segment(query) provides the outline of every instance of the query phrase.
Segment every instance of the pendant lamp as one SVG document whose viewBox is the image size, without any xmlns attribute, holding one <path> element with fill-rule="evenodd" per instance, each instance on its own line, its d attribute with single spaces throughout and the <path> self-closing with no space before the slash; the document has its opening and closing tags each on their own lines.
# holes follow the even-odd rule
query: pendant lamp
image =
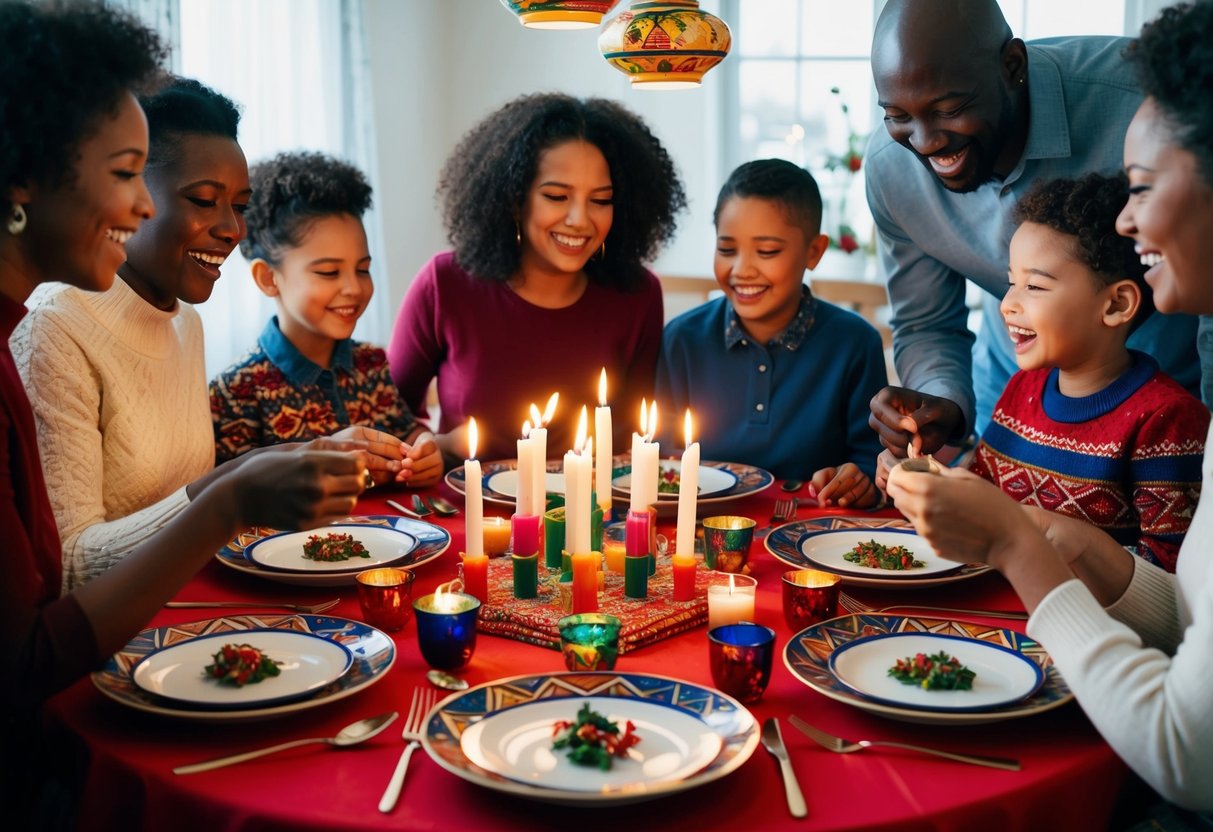
<svg viewBox="0 0 1213 832">
<path fill-rule="evenodd" d="M 598 27 L 605 16 L 620 0 L 502 0 L 502 4 L 512 11 L 525 27 L 541 29 L 578 29 Z"/>
<path fill-rule="evenodd" d="M 606 24 L 599 38 L 599 48 L 607 62 L 630 77 L 633 87 L 648 89 L 673 89 L 699 86 L 703 75 L 727 56 L 731 43 L 730 29 L 723 20 L 700 9 L 698 0 L 635 0 L 629 6 Z"/>
</svg>

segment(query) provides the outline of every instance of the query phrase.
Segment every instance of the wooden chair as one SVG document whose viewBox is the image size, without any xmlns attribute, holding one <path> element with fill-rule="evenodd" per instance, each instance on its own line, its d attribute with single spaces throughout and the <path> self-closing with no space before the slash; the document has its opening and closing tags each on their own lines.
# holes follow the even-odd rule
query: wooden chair
<svg viewBox="0 0 1213 832">
<path fill-rule="evenodd" d="M 812 278 L 810 282 L 811 290 L 816 297 L 854 311 L 874 326 L 880 334 L 884 348 L 889 384 L 898 385 L 898 379 L 893 359 L 892 344 L 892 332 L 886 318 L 889 304 L 886 286 L 882 283 L 863 280 Z"/>
<path fill-rule="evenodd" d="M 673 276 L 659 275 L 663 293 L 666 322 L 684 312 L 709 300 L 714 293 L 719 293 L 719 287 L 714 278 L 705 276 Z"/>
</svg>

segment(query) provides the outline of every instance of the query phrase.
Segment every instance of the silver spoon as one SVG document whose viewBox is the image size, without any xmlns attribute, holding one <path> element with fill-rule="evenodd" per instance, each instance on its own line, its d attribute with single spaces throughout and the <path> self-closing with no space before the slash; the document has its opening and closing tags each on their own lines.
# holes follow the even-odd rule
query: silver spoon
<svg viewBox="0 0 1213 832">
<path fill-rule="evenodd" d="M 453 516 L 459 514 L 459 509 L 451 503 L 440 497 L 430 497 L 429 502 L 433 509 L 441 516 Z"/>
<path fill-rule="evenodd" d="M 297 740 L 269 747 L 192 764 L 177 767 L 173 769 L 174 774 L 182 775 L 202 772 L 250 760 L 291 748 L 313 743 L 325 743 L 337 747 L 346 747 L 355 745 L 370 739 L 378 734 L 391 724 L 398 716 L 398 712 L 391 712 L 357 721 L 343 728 L 334 738 L 313 738 Z"/>
</svg>

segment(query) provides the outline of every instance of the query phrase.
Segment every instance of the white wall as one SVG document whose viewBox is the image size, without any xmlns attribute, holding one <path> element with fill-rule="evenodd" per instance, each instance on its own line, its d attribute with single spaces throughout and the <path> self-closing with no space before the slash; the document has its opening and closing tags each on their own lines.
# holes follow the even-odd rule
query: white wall
<svg viewBox="0 0 1213 832">
<path fill-rule="evenodd" d="M 716 192 L 726 172 L 721 170 L 717 121 L 721 81 L 709 74 L 697 90 L 657 92 L 632 91 L 625 77 L 605 62 L 597 49 L 598 29 L 561 32 L 527 30 L 496 0 L 431 0 L 425 1 L 367 0 L 365 10 L 372 70 L 380 180 L 376 195 L 386 237 L 382 290 L 393 315 L 415 273 L 430 256 L 447 245 L 434 195 L 439 170 L 456 141 L 481 118 L 518 95 L 543 91 L 558 91 L 581 96 L 594 95 L 616 99 L 642 116 L 675 158 L 689 195 L 690 210 L 680 217 L 677 238 L 655 265 L 659 272 L 685 274 L 710 274 L 714 238 L 710 218 Z M 718 3 L 704 0 L 701 8 L 718 13 Z"/>
</svg>

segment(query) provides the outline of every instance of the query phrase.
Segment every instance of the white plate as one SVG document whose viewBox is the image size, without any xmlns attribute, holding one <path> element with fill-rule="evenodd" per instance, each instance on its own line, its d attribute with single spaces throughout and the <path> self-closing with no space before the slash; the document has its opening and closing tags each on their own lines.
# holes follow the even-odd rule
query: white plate
<svg viewBox="0 0 1213 832">
<path fill-rule="evenodd" d="M 332 525 L 302 532 L 284 532 L 260 539 L 246 547 L 244 554 L 249 561 L 262 568 L 280 571 L 315 573 L 359 572 L 366 569 L 388 566 L 407 557 L 417 546 L 418 541 L 413 536 L 393 528 L 369 526 L 364 524 Z M 316 561 L 304 557 L 304 546 L 312 536 L 324 537 L 330 534 L 348 534 L 365 547 L 369 557 L 352 557 L 343 561 Z"/>
<path fill-rule="evenodd" d="M 814 565 L 833 572 L 861 577 L 878 577 L 893 580 L 911 578 L 937 577 L 960 570 L 964 565 L 941 558 L 926 540 L 909 530 L 884 529 L 880 530 L 837 530 L 805 535 L 800 542 L 800 548 L 805 558 Z M 847 561 L 844 557 L 858 545 L 870 541 L 887 547 L 906 546 L 916 559 L 924 562 L 924 566 L 903 570 L 891 570 L 874 568 Z"/>
<path fill-rule="evenodd" d="M 501 498 L 515 501 L 517 497 L 517 487 L 518 477 L 516 469 L 508 469 L 495 472 L 484 478 L 484 484 L 487 489 Z M 564 495 L 565 481 L 563 473 L 548 471 L 545 476 L 545 491 L 550 494 Z"/>
<path fill-rule="evenodd" d="M 708 497 L 722 493 L 736 486 L 738 481 L 736 474 L 726 469 L 699 465 L 699 497 Z M 631 469 L 626 473 L 616 476 L 612 480 L 613 489 L 621 496 L 630 496 Z M 681 474 L 681 460 L 660 460 L 659 465 L 659 476 L 670 470 Z M 668 492 L 658 491 L 658 501 L 678 501 L 678 492 Z"/>
<path fill-rule="evenodd" d="M 551 789 L 602 794 L 642 790 L 664 783 L 679 781 L 699 772 L 714 760 L 722 748 L 722 738 L 699 717 L 674 707 L 653 702 L 605 697 L 589 697 L 537 701 L 491 713 L 467 728 L 460 737 L 460 746 L 471 762 L 510 779 Z M 585 704 L 617 724 L 621 731 L 629 719 L 641 741 L 628 752 L 628 758 L 614 758 L 608 771 L 569 762 L 566 749 L 553 750 L 553 725 L 560 720 L 574 721 L 578 710 Z"/>
<path fill-rule="evenodd" d="M 1005 707 L 1023 701 L 1037 692 L 1045 681 L 1040 666 L 1020 652 L 987 642 L 950 635 L 926 633 L 891 633 L 854 640 L 833 650 L 829 659 L 830 671 L 840 683 L 859 694 L 875 701 L 904 708 L 941 712 L 976 712 Z M 920 653 L 931 655 L 941 651 L 947 652 L 976 673 L 971 690 L 926 690 L 916 685 L 905 684 L 887 674 L 899 659 L 911 658 Z"/>
<path fill-rule="evenodd" d="M 134 684 L 145 692 L 198 707 L 222 709 L 233 709 L 266 706 L 304 697 L 332 683 L 348 670 L 354 660 L 350 651 L 339 643 L 308 633 L 269 629 L 256 629 L 234 633 L 228 632 L 199 637 L 152 652 L 143 658 L 131 671 Z M 213 656 L 226 644 L 249 644 L 279 664 L 280 674 L 242 687 L 220 683 L 206 675 L 204 668 L 213 662 Z"/>
</svg>

